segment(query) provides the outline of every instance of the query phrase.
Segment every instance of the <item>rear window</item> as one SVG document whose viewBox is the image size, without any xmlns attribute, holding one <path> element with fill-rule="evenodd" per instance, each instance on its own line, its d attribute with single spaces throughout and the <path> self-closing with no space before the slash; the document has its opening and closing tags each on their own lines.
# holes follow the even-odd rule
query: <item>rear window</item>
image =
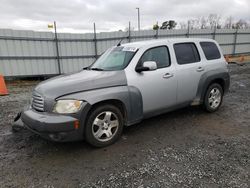
<svg viewBox="0 0 250 188">
<path fill-rule="evenodd" d="M 200 61 L 200 57 L 197 49 L 195 44 L 193 43 L 176 43 L 178 44 L 174 44 L 174 48 L 176 57 L 177 59 L 177 63 L 181 65 L 186 64 L 198 62 Z"/>
<path fill-rule="evenodd" d="M 207 60 L 210 60 L 217 59 L 221 58 L 221 55 L 216 44 L 212 42 L 200 42 L 201 47 L 204 53 Z"/>
</svg>

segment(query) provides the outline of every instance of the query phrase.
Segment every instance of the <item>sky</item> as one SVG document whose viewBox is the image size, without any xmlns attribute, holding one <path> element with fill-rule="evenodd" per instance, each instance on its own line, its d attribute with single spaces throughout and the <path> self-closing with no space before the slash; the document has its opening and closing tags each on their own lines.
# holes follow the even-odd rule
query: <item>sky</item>
<svg viewBox="0 0 250 188">
<path fill-rule="evenodd" d="M 176 20 L 177 22 L 187 22 L 188 19 L 198 18 L 202 16 L 207 16 L 210 14 L 217 14 L 224 18 L 231 16 L 233 17 L 235 21 L 241 18 L 250 22 L 250 0 L 0 0 L 0 28 L 20 29 L 42 31 L 49 31 L 47 25 L 56 21 L 58 32 L 71 32 L 76 33 L 93 31 L 93 23 L 96 22 L 96 27 L 98 32 L 125 30 L 128 26 L 128 22 L 131 21 L 131 27 L 137 29 L 137 12 L 136 7 L 140 7 L 141 29 L 151 29 L 154 24 L 158 21 L 160 23 L 167 20 Z"/>
</svg>

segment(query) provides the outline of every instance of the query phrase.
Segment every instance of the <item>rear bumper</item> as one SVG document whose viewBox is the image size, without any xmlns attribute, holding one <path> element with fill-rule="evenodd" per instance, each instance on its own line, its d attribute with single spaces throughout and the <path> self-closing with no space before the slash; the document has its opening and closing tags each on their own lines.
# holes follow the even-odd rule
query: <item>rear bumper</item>
<svg viewBox="0 0 250 188">
<path fill-rule="evenodd" d="M 51 113 L 42 112 L 38 112 L 32 109 L 28 109 L 23 111 L 21 115 L 21 119 L 24 124 L 25 128 L 26 127 L 33 132 L 37 134 L 38 134 L 44 138 L 55 141 L 62 142 L 79 140 L 83 139 L 83 134 L 79 126 L 79 120 L 76 118 L 70 116 Z"/>
</svg>

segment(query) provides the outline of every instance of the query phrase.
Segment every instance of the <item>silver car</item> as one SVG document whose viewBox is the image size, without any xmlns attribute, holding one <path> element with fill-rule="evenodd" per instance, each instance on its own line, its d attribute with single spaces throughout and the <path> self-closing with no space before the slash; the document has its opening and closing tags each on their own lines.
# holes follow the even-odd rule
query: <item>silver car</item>
<svg viewBox="0 0 250 188">
<path fill-rule="evenodd" d="M 109 49 L 94 63 L 80 72 L 58 76 L 40 83 L 35 88 L 33 92 L 31 104 L 22 111 L 21 115 L 21 119 L 27 128 L 45 138 L 56 141 L 69 141 L 85 139 L 90 144 L 97 147 L 103 147 L 114 143 L 121 135 L 124 126 L 129 126 L 137 123 L 147 118 L 190 105 L 202 105 L 206 111 L 211 112 L 217 111 L 222 102 L 223 96 L 228 90 L 230 81 L 227 65 L 219 46 L 216 41 L 208 39 L 175 39 L 153 40 L 124 44 L 115 46 Z"/>
</svg>

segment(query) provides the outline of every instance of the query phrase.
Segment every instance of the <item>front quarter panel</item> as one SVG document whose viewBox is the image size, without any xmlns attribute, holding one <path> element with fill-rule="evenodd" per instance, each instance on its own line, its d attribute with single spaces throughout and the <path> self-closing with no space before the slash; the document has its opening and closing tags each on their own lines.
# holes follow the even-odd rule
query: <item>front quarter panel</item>
<svg viewBox="0 0 250 188">
<path fill-rule="evenodd" d="M 119 86 L 115 87 L 112 87 L 93 90 L 82 92 L 72 94 L 61 97 L 56 100 L 65 99 L 74 99 L 86 101 L 90 106 L 92 106 L 100 102 L 103 102 L 109 100 L 117 100 L 121 102 L 125 108 L 126 114 L 125 124 L 130 125 L 140 121 L 141 120 L 143 116 L 142 103 L 142 98 L 140 93 L 138 89 L 134 87 L 124 86 Z M 83 118 L 86 119 L 86 117 Z"/>
</svg>

